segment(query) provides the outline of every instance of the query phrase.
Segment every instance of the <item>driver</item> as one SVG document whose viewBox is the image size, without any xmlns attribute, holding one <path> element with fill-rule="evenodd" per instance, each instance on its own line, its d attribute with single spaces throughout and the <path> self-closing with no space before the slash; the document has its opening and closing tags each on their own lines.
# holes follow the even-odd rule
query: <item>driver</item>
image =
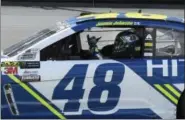
<svg viewBox="0 0 185 120">
<path fill-rule="evenodd" d="M 140 51 L 141 47 L 139 34 L 137 33 L 140 31 L 133 29 L 129 29 L 131 30 L 127 30 L 119 33 L 116 37 L 116 38 L 113 48 L 113 57 L 119 57 L 117 58 L 121 57 L 119 58 L 126 57 L 133 57 L 133 56 L 135 57 L 139 55 L 140 55 Z"/>
</svg>

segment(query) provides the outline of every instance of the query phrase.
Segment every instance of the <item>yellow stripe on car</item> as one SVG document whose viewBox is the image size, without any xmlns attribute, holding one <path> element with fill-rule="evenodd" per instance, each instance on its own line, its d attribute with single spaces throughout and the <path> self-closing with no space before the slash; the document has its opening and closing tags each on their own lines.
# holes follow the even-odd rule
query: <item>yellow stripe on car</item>
<svg viewBox="0 0 185 120">
<path fill-rule="evenodd" d="M 166 90 L 160 85 L 158 84 L 153 85 L 163 94 L 169 99 L 171 100 L 169 101 L 171 101 L 175 104 L 179 103 L 177 102 L 179 101 Z"/>
<path fill-rule="evenodd" d="M 141 13 L 133 12 L 129 12 L 122 15 L 126 16 L 124 17 L 127 18 L 144 19 L 153 19 L 162 20 L 166 20 L 167 18 L 167 16 L 166 15 L 156 14 Z M 96 19 L 111 18 L 117 18 L 120 13 L 103 13 L 99 14 L 91 14 L 77 17 L 77 19 L 86 18 L 94 17 Z"/>
<path fill-rule="evenodd" d="M 179 98 L 180 98 L 181 94 L 172 86 L 169 84 L 165 84 L 166 89 L 167 88 Z"/>
<path fill-rule="evenodd" d="M 101 18 L 99 19 L 104 18 L 118 18 L 116 17 L 120 14 L 116 13 L 108 13 L 104 14 L 101 14 L 95 15 L 95 18 L 97 19 Z"/>
<path fill-rule="evenodd" d="M 27 85 L 25 83 L 21 82 L 22 81 L 18 79 L 18 78 L 11 74 L 7 75 L 15 82 L 18 84 L 29 93 L 41 103 L 47 108 L 54 114 L 59 118 L 62 119 L 66 119 L 61 113 L 54 108 L 46 101 L 35 92 Z"/>
<path fill-rule="evenodd" d="M 163 20 L 167 19 L 167 16 L 166 15 L 152 14 L 143 13 L 129 12 L 131 13 L 126 13 L 125 16 L 129 18 L 133 18 L 144 19 L 158 19 Z"/>
<path fill-rule="evenodd" d="M 84 18 L 95 17 L 95 19 L 99 19 L 108 18 L 118 18 L 116 17 L 120 14 L 116 13 L 104 13 L 100 14 L 94 14 L 86 15 L 78 17 L 78 19 Z"/>
</svg>

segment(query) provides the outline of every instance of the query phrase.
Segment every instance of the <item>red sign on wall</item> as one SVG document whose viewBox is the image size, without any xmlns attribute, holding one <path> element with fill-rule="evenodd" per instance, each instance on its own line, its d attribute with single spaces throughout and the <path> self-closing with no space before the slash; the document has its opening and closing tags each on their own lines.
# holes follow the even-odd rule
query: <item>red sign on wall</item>
<svg viewBox="0 0 185 120">
<path fill-rule="evenodd" d="M 3 73 L 8 74 L 14 74 L 14 75 L 18 73 L 18 68 L 16 67 L 5 67 L 5 72 Z"/>
</svg>

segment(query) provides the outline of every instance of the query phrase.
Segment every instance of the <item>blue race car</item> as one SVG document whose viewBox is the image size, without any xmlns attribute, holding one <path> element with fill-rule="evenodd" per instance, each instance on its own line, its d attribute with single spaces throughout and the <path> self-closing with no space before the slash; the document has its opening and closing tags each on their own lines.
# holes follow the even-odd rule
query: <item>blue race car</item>
<svg viewBox="0 0 185 120">
<path fill-rule="evenodd" d="M 78 16 L 62 22 L 58 22 L 55 26 L 45 29 L 18 43 L 3 50 L 1 57 L 1 112 L 2 118 L 7 119 L 15 118 L 30 119 L 37 118 L 50 119 L 54 118 L 67 119 L 77 118 L 82 119 L 98 119 L 102 118 L 106 119 L 115 118 L 119 119 L 150 118 L 159 118 L 166 119 L 185 118 L 185 103 L 184 80 L 184 19 L 163 15 L 132 12 L 126 13 L 111 13 L 89 14 Z"/>
</svg>

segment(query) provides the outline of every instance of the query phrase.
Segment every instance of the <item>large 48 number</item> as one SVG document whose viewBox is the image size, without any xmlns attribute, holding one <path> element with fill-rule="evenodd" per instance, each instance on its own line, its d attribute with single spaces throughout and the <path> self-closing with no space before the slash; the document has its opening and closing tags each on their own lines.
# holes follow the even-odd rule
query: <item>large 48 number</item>
<svg viewBox="0 0 185 120">
<path fill-rule="evenodd" d="M 119 63 L 108 63 L 106 64 L 102 64 L 99 66 L 97 68 L 94 75 L 94 83 L 95 85 L 91 90 L 89 94 L 88 102 L 88 106 L 90 110 L 97 111 L 107 111 L 111 110 L 115 108 L 119 100 L 121 91 L 120 87 L 118 86 L 121 82 L 123 79 L 125 70 L 123 65 Z M 66 99 L 69 101 L 65 104 L 64 108 L 64 112 L 75 112 L 79 111 L 80 104 L 79 100 L 83 98 L 84 92 L 83 86 L 88 66 L 87 64 L 80 64 L 72 67 L 72 68 L 66 75 L 59 83 L 54 90 L 53 97 L 51 98 L 56 99 Z M 108 91 L 108 96 L 105 102 L 101 102 L 101 96 L 103 92 L 104 91 Z M 111 81 L 106 81 L 105 79 L 108 71 L 112 71 Z M 74 79 L 72 89 L 68 90 L 65 89 L 69 84 Z"/>
</svg>

